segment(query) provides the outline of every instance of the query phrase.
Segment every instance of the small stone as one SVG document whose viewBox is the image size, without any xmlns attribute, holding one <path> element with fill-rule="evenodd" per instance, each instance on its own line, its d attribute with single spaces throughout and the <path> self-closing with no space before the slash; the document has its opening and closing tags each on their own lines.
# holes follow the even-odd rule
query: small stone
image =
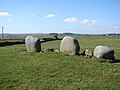
<svg viewBox="0 0 120 90">
<path fill-rule="evenodd" d="M 92 51 L 91 51 L 87 49 L 85 51 L 85 56 L 90 57 L 90 59 L 93 55 Z"/>
<path fill-rule="evenodd" d="M 57 50 L 54 50 L 54 52 L 59 53 L 61 51 Z"/>
</svg>

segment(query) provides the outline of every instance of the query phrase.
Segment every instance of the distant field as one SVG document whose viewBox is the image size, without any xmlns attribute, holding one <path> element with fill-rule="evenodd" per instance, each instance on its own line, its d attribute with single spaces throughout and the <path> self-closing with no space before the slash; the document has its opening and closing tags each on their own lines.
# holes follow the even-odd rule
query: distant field
<svg viewBox="0 0 120 90">
<path fill-rule="evenodd" d="M 94 57 L 90 58 L 88 58 L 81 56 L 68 56 L 61 53 L 50 52 L 36 53 L 29 53 L 27 52 L 24 44 L 20 45 L 16 45 L 10 46 L 0 47 L 0 90 L 89 90 L 120 90 L 120 63 L 110 63 L 106 62 L 102 63 L 98 62 L 102 59 L 98 59 Z M 110 47 L 114 49 L 115 51 L 115 57 L 118 61 L 120 58 L 120 36 L 109 37 L 103 36 L 78 36 L 75 38 L 77 38 L 80 44 L 80 53 L 82 53 L 84 49 L 88 49 L 92 51 L 94 50 L 95 46 L 100 45 L 105 45 Z M 58 40 L 60 41 L 54 41 L 42 43 L 42 51 L 46 48 L 52 48 L 59 49 L 60 43 L 62 41 Z"/>
</svg>

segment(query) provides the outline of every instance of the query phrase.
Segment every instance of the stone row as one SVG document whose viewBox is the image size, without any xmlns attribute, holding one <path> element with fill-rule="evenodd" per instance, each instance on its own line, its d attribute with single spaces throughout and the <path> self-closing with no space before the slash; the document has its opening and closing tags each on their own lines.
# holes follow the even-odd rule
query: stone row
<svg viewBox="0 0 120 90">
<path fill-rule="evenodd" d="M 68 55 L 73 55 L 71 56 L 76 55 L 81 55 L 79 54 L 80 50 L 80 45 L 77 39 L 74 38 L 69 36 L 65 36 L 62 40 L 60 46 L 60 52 L 61 52 Z M 93 53 L 90 51 L 86 49 L 82 54 L 83 55 L 89 56 L 93 56 L 93 55 L 98 58 L 110 59 L 114 59 L 112 60 L 116 59 L 114 57 L 114 50 L 106 46 L 96 46 Z M 25 40 L 26 47 L 28 52 L 40 52 L 41 50 L 41 44 L 40 39 L 37 38 L 32 36 L 27 36 Z"/>
</svg>

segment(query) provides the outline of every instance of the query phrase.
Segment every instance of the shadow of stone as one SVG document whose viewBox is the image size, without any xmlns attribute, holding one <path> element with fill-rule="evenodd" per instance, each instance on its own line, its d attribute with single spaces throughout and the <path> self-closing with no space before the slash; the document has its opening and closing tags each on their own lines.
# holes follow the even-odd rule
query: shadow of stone
<svg viewBox="0 0 120 90">
<path fill-rule="evenodd" d="M 114 59 L 116 60 L 111 60 L 113 61 L 109 63 L 120 63 L 120 59 Z"/>
<path fill-rule="evenodd" d="M 104 59 L 102 58 L 98 61 L 101 63 L 120 63 L 120 59 Z"/>
</svg>

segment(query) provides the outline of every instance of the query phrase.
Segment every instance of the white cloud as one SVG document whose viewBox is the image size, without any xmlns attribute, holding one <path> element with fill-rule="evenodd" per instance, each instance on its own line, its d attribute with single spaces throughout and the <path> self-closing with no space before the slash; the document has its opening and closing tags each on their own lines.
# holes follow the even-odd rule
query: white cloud
<svg viewBox="0 0 120 90">
<path fill-rule="evenodd" d="M 13 22 L 13 19 L 9 19 L 11 18 L 7 19 L 8 22 Z"/>
<path fill-rule="evenodd" d="M 97 20 L 84 19 L 85 20 L 81 20 L 80 23 L 83 24 L 92 25 L 97 23 Z"/>
<path fill-rule="evenodd" d="M 111 25 L 99 24 L 95 24 L 95 26 L 102 28 L 109 29 L 120 30 L 120 25 Z"/>
<path fill-rule="evenodd" d="M 91 25 L 99 28 L 106 29 L 111 30 L 109 29 L 116 30 L 120 30 L 120 25 L 108 25 L 100 23 L 99 20 L 91 19 L 79 19 L 75 17 L 70 17 L 72 18 L 66 18 L 64 21 L 64 22 L 69 23 L 76 23 L 88 25 Z"/>
<path fill-rule="evenodd" d="M 7 12 L 0 12 L 0 16 L 10 16 L 12 15 Z"/>
<path fill-rule="evenodd" d="M 116 29 L 120 29 L 120 25 L 115 25 L 114 28 Z"/>
<path fill-rule="evenodd" d="M 79 19 L 75 18 L 76 17 L 70 17 L 72 18 L 67 18 L 63 21 L 65 22 L 70 23 L 79 23 L 80 22 Z"/>
<path fill-rule="evenodd" d="M 49 14 L 44 17 L 48 18 L 51 18 L 57 16 L 56 14 Z"/>
<path fill-rule="evenodd" d="M 34 13 L 30 15 L 34 17 L 36 15 Z"/>
<path fill-rule="evenodd" d="M 109 26 L 106 26 L 106 28 L 113 29 L 120 29 L 120 25 L 113 25 Z"/>
</svg>

